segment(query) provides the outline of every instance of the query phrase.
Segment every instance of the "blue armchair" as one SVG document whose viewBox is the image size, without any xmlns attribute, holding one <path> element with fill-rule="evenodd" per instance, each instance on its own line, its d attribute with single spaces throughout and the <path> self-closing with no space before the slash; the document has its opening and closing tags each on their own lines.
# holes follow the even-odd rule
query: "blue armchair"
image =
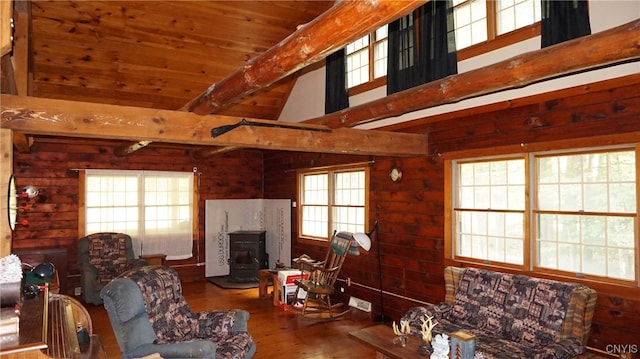
<svg viewBox="0 0 640 359">
<path fill-rule="evenodd" d="M 190 358 L 249 359 L 256 353 L 256 346 L 252 337 L 247 331 L 249 312 L 242 310 L 224 310 L 192 312 L 182 295 L 182 286 L 176 271 L 166 266 L 147 266 L 128 271 L 110 282 L 102 289 L 100 294 L 122 353 L 122 358 L 135 358 L 157 353 L 163 358 Z"/>
<path fill-rule="evenodd" d="M 84 302 L 97 305 L 103 304 L 100 295 L 100 290 L 110 281 L 126 271 L 130 269 L 147 265 L 145 260 L 135 258 L 132 246 L 132 240 L 130 236 L 123 233 L 105 232 L 89 234 L 79 239 L 77 244 L 78 248 L 78 254 L 77 261 L 81 278 L 82 298 Z"/>
</svg>

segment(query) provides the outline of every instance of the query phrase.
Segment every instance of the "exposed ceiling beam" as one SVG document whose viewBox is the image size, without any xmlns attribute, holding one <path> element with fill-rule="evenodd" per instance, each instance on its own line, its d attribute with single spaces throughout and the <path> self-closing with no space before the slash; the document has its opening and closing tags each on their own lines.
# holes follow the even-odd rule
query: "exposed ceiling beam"
<svg viewBox="0 0 640 359">
<path fill-rule="evenodd" d="M 3 92 L 13 94 L 26 96 L 31 95 L 30 86 L 31 73 L 29 71 L 29 65 L 30 61 L 29 57 L 30 9 L 30 2 L 21 1 L 17 2 L 7 1 L 9 4 L 13 3 L 14 9 L 13 17 L 14 21 L 13 47 L 12 52 L 3 58 L 3 79 L 10 79 L 12 85 L 10 89 L 3 89 Z M 29 153 L 34 139 L 24 133 L 13 132 L 13 143 L 16 151 L 22 153 Z M 4 64 L 5 57 L 10 64 L 6 71 Z"/>
<path fill-rule="evenodd" d="M 390 22 L 427 2 L 426 0 L 405 0 L 401 1 L 381 0 L 360 0 L 358 1 L 337 1 L 333 7 L 310 22 L 301 26 L 288 37 L 259 56 L 251 60 L 244 66 L 220 81 L 212 85 L 204 92 L 185 105 L 182 110 L 202 114 L 212 114 L 252 93 L 264 88 L 306 66 L 323 59 L 328 55 L 354 41 L 375 29 Z"/>
<path fill-rule="evenodd" d="M 13 1 L 0 1 L 0 53 L 0 57 L 10 53 L 12 48 L 12 26 L 11 22 L 13 10 Z"/>
<path fill-rule="evenodd" d="M 34 141 L 33 137 L 21 132 L 15 131 L 13 133 L 13 145 L 16 151 L 20 153 L 29 153 L 32 145 L 33 145 Z"/>
<path fill-rule="evenodd" d="M 321 125 L 299 124 L 298 128 L 276 128 L 257 125 L 243 125 L 215 138 L 210 134 L 213 128 L 238 124 L 241 119 L 235 117 L 211 115 L 204 116 L 188 112 L 153 109 L 50 99 L 8 95 L 1 95 L 0 100 L 1 105 L 0 127 L 31 134 L 91 138 L 99 138 L 136 141 L 154 141 L 198 145 L 231 146 L 262 149 L 331 153 L 395 156 L 419 156 L 427 154 L 427 142 L 426 135 L 345 128 L 333 129 Z M 251 119 L 254 123 L 274 124 L 274 121 Z"/>
<path fill-rule="evenodd" d="M 341 48 L 379 27 L 384 25 L 425 3 L 427 0 L 407 0 L 401 1 L 379 0 L 367 0 L 365 1 L 337 1 L 333 7 L 307 24 L 302 25 L 292 34 L 259 56 L 250 60 L 247 64 L 220 81 L 212 85 L 204 92 L 185 105 L 181 110 L 202 114 L 213 114 L 245 97 L 286 77 L 305 67 L 321 60 L 336 50 Z M 199 155 L 220 153 L 232 151 L 235 147 L 216 151 L 203 151 Z M 128 145 L 118 151 L 127 151 L 136 148 Z"/>
<path fill-rule="evenodd" d="M 124 156 L 130 154 L 148 146 L 151 142 L 152 141 L 148 141 L 144 140 L 143 141 L 139 141 L 128 145 L 126 146 L 119 147 L 114 150 L 114 154 L 117 156 Z"/>
<path fill-rule="evenodd" d="M 192 151 L 192 155 L 194 159 L 202 159 L 207 158 L 214 155 L 217 155 L 236 150 L 241 148 L 230 146 L 226 147 L 208 147 L 203 149 Z"/>
<path fill-rule="evenodd" d="M 640 59 L 640 20 L 636 20 L 624 25 L 605 31 L 513 57 L 491 65 L 431 82 L 366 103 L 306 121 L 304 123 L 322 124 L 331 128 L 350 127 L 382 119 L 401 115 L 415 111 L 455 102 L 505 90 L 518 88 L 545 80 L 605 66 Z"/>
</svg>

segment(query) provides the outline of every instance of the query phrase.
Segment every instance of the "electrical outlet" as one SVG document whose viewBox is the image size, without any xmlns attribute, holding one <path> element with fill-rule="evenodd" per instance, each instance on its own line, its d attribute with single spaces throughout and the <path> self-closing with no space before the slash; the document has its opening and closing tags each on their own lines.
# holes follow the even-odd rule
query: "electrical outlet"
<svg viewBox="0 0 640 359">
<path fill-rule="evenodd" d="M 359 309 L 366 312 L 371 312 L 371 308 L 372 304 L 370 302 L 354 297 L 350 297 L 349 304 L 349 306 Z"/>
<path fill-rule="evenodd" d="M 82 294 L 82 290 L 81 287 L 75 287 L 74 291 L 74 295 L 76 296 L 80 296 Z"/>
</svg>

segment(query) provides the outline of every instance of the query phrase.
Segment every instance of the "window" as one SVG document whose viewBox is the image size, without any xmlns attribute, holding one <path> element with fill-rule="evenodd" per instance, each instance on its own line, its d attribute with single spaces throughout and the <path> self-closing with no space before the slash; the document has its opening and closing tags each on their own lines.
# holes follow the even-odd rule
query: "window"
<svg viewBox="0 0 640 359">
<path fill-rule="evenodd" d="M 324 170 L 299 172 L 299 197 L 300 207 L 299 211 L 300 235 L 307 238 L 327 240 L 334 231 L 364 232 L 366 223 L 368 170 L 361 168 L 336 168 Z"/>
<path fill-rule="evenodd" d="M 541 0 L 514 0 L 512 1 L 496 1 L 496 23 L 495 27 L 497 31 L 496 35 L 499 36 L 515 30 L 535 23 L 541 21 Z"/>
<path fill-rule="evenodd" d="M 399 69 L 402 70 L 415 66 L 416 50 L 416 32 L 413 13 L 412 13 L 407 16 L 400 19 L 399 32 L 404 35 L 400 36 L 402 40 L 400 46 L 399 64 Z"/>
<path fill-rule="evenodd" d="M 635 259 L 640 254 L 637 223 L 638 217 L 637 171 L 636 148 L 628 146 L 617 148 L 598 148 L 576 151 L 533 153 L 509 157 L 451 160 L 449 178 L 451 185 L 452 200 L 449 206 L 452 224 L 449 238 L 452 250 L 451 257 L 456 260 L 599 279 L 612 282 L 637 281 L 638 275 Z"/>
<path fill-rule="evenodd" d="M 489 37 L 488 33 L 487 10 L 487 3 L 483 0 L 468 0 L 464 1 L 460 0 L 454 0 L 454 16 L 456 40 L 456 46 L 458 50 L 476 44 L 486 41 Z"/>
<path fill-rule="evenodd" d="M 453 0 L 454 10 L 456 41 L 456 46 L 458 50 L 493 40 L 497 37 L 539 22 L 541 18 L 541 0 L 503 0 L 499 1 L 487 0 Z"/>
<path fill-rule="evenodd" d="M 456 50 L 469 49 L 458 53 L 458 61 L 487 52 L 540 34 L 540 27 L 528 28 L 541 22 L 541 0 L 453 0 L 454 10 L 455 34 Z M 349 89 L 385 77 L 387 73 L 387 25 L 347 45 L 347 83 Z M 492 45 L 486 46 L 499 38 Z M 517 32 L 525 29 L 529 31 Z"/>
<path fill-rule="evenodd" d="M 368 82 L 386 75 L 387 57 L 387 27 L 386 25 L 369 34 L 347 45 L 347 84 L 349 88 Z"/>
<path fill-rule="evenodd" d="M 625 280 L 635 280 L 635 223 L 637 216 L 636 201 L 636 168 L 635 151 L 629 150 L 596 152 L 536 157 L 536 172 L 537 192 L 536 205 L 533 212 L 538 266 L 565 271 Z"/>
<path fill-rule="evenodd" d="M 80 190 L 84 195 L 84 203 L 85 233 L 108 232 L 122 232 L 130 235 L 134 243 L 134 248 L 137 254 L 148 254 L 161 253 L 166 254 L 168 259 L 184 259 L 192 257 L 194 205 L 193 207 L 194 181 L 193 173 L 133 171 L 86 170 L 84 188 Z"/>
<path fill-rule="evenodd" d="M 518 265 L 523 265 L 525 202 L 525 164 L 523 159 L 504 159 L 490 161 L 462 162 L 457 165 L 458 175 L 458 203 L 454 209 L 456 221 L 456 255 L 487 261 L 494 261 Z"/>
</svg>

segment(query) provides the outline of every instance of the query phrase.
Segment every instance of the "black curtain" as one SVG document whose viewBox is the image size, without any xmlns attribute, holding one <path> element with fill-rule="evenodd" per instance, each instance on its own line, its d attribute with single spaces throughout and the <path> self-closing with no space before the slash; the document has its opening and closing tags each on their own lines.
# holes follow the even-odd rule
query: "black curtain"
<svg viewBox="0 0 640 359">
<path fill-rule="evenodd" d="M 388 37 L 387 95 L 394 93 L 457 73 L 457 59 L 455 43 L 453 8 L 451 0 L 433 0 L 420 7 L 412 13 L 389 24 Z"/>
<path fill-rule="evenodd" d="M 414 28 L 415 23 L 413 13 L 392 22 L 388 26 L 388 40 L 387 69 L 387 94 L 391 94 L 416 85 L 422 83 L 424 74 L 420 72 L 420 68 L 416 65 L 418 62 L 418 56 L 415 50 L 416 32 Z"/>
<path fill-rule="evenodd" d="M 542 48 L 587 35 L 591 35 L 588 6 L 587 0 L 542 0 L 541 40 L 541 46 Z"/>
<path fill-rule="evenodd" d="M 344 109 L 349 107 L 348 90 L 346 76 L 346 48 L 335 52 L 326 58 L 325 75 L 325 82 L 326 86 L 325 91 L 325 114 L 327 114 Z"/>
</svg>

